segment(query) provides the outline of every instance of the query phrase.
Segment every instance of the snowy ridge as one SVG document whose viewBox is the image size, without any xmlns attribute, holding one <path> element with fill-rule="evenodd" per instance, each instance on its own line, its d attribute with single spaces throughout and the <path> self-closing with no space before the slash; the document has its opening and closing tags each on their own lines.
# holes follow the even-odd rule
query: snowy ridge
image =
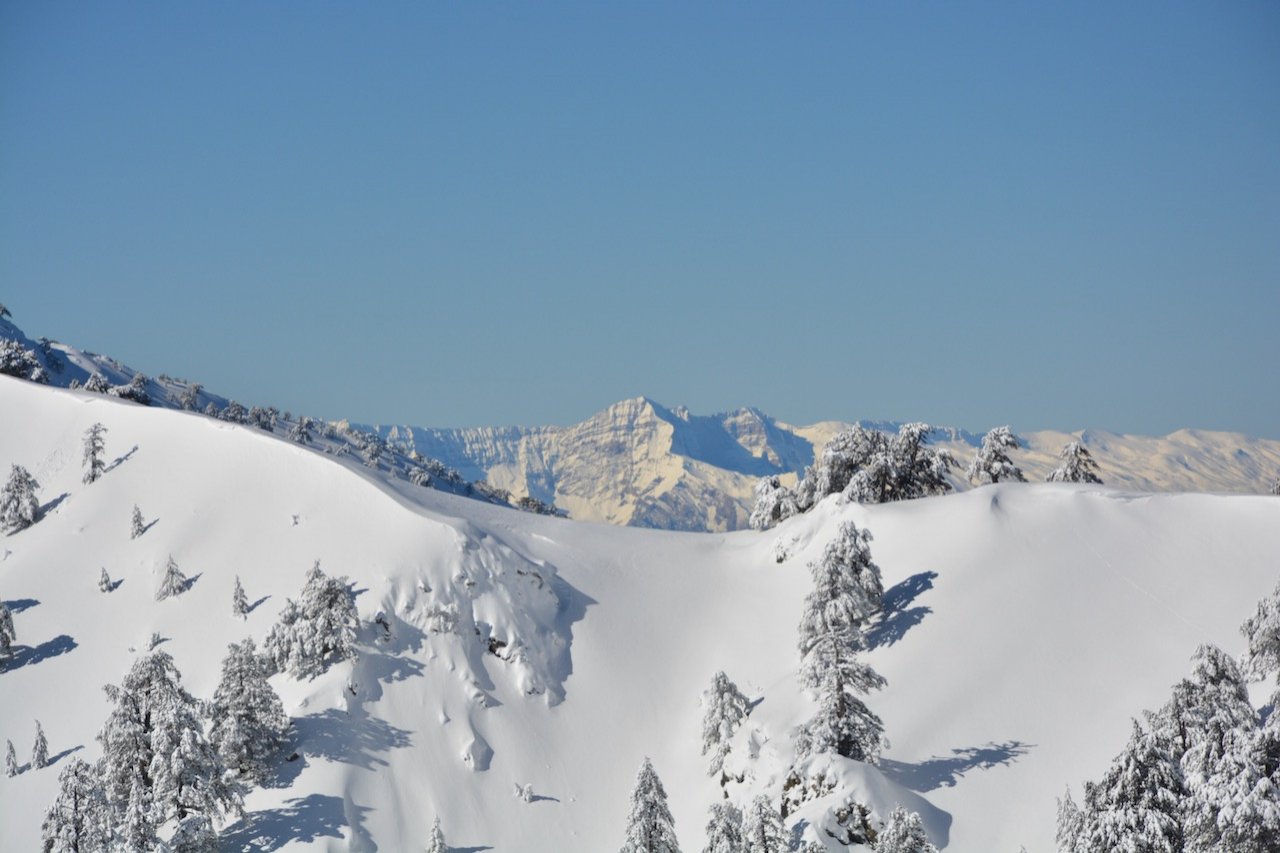
<svg viewBox="0 0 1280 853">
<path fill-rule="evenodd" d="M 646 754 L 663 777 L 683 849 L 700 850 L 708 806 L 723 796 L 700 753 L 701 694 L 723 669 L 755 703 L 728 756 L 730 799 L 743 806 L 761 792 L 778 801 L 794 765 L 793 733 L 814 707 L 797 682 L 796 628 L 813 561 L 843 520 L 871 530 L 873 556 L 884 572 L 886 609 L 867 659 L 889 682 L 866 701 L 882 717 L 892 745 L 878 768 L 839 760 L 810 770 L 836 782 L 826 799 L 807 800 L 789 819 L 788 831 L 812 839 L 839 800 L 857 794 L 880 820 L 899 802 L 921 812 L 935 841 L 950 851 L 1052 850 L 1054 799 L 1066 786 L 1100 774 L 1125 738 L 1130 717 L 1161 702 L 1201 641 L 1240 651 L 1237 627 L 1276 582 L 1280 500 L 1268 497 L 1145 494 L 1102 487 L 1004 484 L 941 498 L 859 508 L 834 498 L 766 533 L 696 535 L 615 527 L 537 516 L 417 487 L 346 458 L 324 457 L 251 427 L 0 377 L 0 463 L 24 463 L 40 482 L 44 519 L 0 540 L 0 596 L 15 613 L 19 658 L 0 673 L 0 738 L 12 739 L 25 762 L 37 718 L 48 735 L 53 766 L 0 779 L 0 847 L 32 850 L 61 765 L 71 755 L 93 760 L 108 705 L 100 685 L 118 681 L 153 631 L 160 634 L 194 695 L 210 697 L 227 644 L 249 635 L 260 643 L 313 561 L 353 582 L 362 623 L 358 658 L 312 681 L 272 678 L 295 725 L 289 750 L 299 753 L 247 799 L 248 814 L 224 829 L 225 849 L 420 850 L 437 814 L 453 848 L 510 851 L 597 851 L 619 845 L 635 771 Z M 109 471 L 92 486 L 80 483 L 80 439 L 93 422 L 105 423 Z M 195 583 L 182 595 L 157 603 L 152 593 L 170 553 Z M 244 622 L 230 613 L 234 575 L 240 575 L 253 609 Z M 129 513 L 136 502 L 150 526 L 136 541 L 129 538 Z M 96 587 L 103 567 L 122 585 L 108 594 Z M 531 785 L 532 803 L 512 794 Z"/>
</svg>

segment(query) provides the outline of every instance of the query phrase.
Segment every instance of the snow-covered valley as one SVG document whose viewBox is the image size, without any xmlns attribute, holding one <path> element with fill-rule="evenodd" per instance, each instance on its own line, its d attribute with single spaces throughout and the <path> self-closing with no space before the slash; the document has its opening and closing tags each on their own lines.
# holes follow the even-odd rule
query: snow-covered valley
<svg viewBox="0 0 1280 853">
<path fill-rule="evenodd" d="M 534 515 L 407 483 L 343 455 L 328 456 L 250 426 L 0 376 L 0 465 L 23 464 L 40 483 L 41 521 L 0 539 L 0 597 L 14 613 L 16 655 L 0 672 L 0 738 L 14 741 L 24 762 L 37 719 L 48 736 L 52 764 L 0 780 L 0 847 L 38 850 L 41 821 L 66 761 L 99 757 L 97 735 L 111 706 L 101 686 L 119 682 L 156 632 L 196 697 L 211 697 L 228 644 L 252 636 L 260 645 L 314 562 L 353 582 L 361 624 L 357 661 L 337 663 L 317 679 L 271 678 L 294 725 L 276 770 L 222 829 L 223 850 L 421 850 L 437 816 L 454 851 L 596 851 L 621 846 L 632 784 L 645 755 L 662 776 L 683 850 L 701 850 L 708 808 L 725 794 L 743 807 L 758 793 L 777 801 L 795 760 L 795 732 L 815 708 L 798 681 L 797 626 L 813 562 L 846 519 L 866 528 L 888 593 L 867 660 L 889 683 L 866 698 L 892 742 L 878 767 L 846 761 L 833 771 L 842 784 L 788 817 L 793 838 L 818 841 L 830 810 L 855 793 L 880 820 L 899 802 L 922 815 L 935 843 L 952 851 L 1052 851 L 1056 795 L 1102 773 L 1127 736 L 1130 718 L 1162 703 L 1203 641 L 1240 651 L 1239 624 L 1277 583 L 1280 500 L 1265 496 L 1145 493 L 1118 488 L 1054 484 L 999 484 L 944 497 L 862 507 L 835 497 L 767 532 L 685 533 L 637 529 Z M 754 703 L 733 741 L 726 767 L 743 778 L 722 789 L 700 752 L 701 696 L 722 669 Z M 81 482 L 81 437 L 95 421 L 106 426 L 107 472 L 92 485 Z M 182 595 L 156 602 L 155 590 L 170 555 L 194 581 Z M 243 621 L 230 612 L 237 575 L 253 608 Z M 128 517 L 137 504 L 148 526 L 132 539 Z M 110 593 L 97 588 L 101 569 L 121 583 Z"/>
</svg>

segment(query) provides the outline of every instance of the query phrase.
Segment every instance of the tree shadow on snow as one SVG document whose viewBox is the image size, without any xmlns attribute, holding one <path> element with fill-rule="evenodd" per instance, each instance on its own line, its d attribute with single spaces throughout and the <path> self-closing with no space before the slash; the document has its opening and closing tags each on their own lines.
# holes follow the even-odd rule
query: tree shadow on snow
<svg viewBox="0 0 1280 853">
<path fill-rule="evenodd" d="M 160 519 L 156 518 L 147 523 L 143 526 L 139 534 L 138 533 L 139 537 L 146 534 L 149 531 L 157 524 Z"/>
<path fill-rule="evenodd" d="M 457 847 L 451 846 L 447 848 L 450 853 L 482 853 L 482 851 L 486 851 L 494 849 L 493 846 L 483 845 L 482 846 L 466 847 Z"/>
<path fill-rule="evenodd" d="M 62 504 L 69 495 L 69 492 L 65 492 L 40 507 L 38 518 L 45 516 Z"/>
<path fill-rule="evenodd" d="M 271 598 L 271 595 L 266 595 L 249 605 L 246 610 L 246 614 L 254 612 L 257 608 Z"/>
<path fill-rule="evenodd" d="M 348 713 L 337 709 L 330 709 L 323 712 L 293 719 L 294 727 L 297 734 L 298 750 L 301 755 L 345 763 L 368 770 L 387 765 L 387 761 L 374 754 L 411 746 L 410 732 L 399 728 L 359 710 Z"/>
<path fill-rule="evenodd" d="M 933 580 L 939 576 L 936 572 L 926 571 L 909 577 L 886 591 L 883 598 L 882 610 L 878 620 L 866 633 L 869 648 L 890 646 L 902 639 L 909 630 L 919 624 L 933 610 L 926 606 L 908 607 L 918 596 L 933 588 Z"/>
<path fill-rule="evenodd" d="M 935 757 L 916 763 L 901 762 L 890 759 L 881 759 L 881 769 L 888 778 L 912 790 L 923 793 L 942 787 L 952 787 L 969 771 L 975 769 L 990 769 L 997 766 L 1010 764 L 1018 757 L 1029 751 L 1034 745 L 1016 740 L 1011 740 L 1000 744 L 990 743 L 984 746 L 953 749 L 950 758 Z"/>
<path fill-rule="evenodd" d="M 62 759 L 85 748 L 82 744 L 64 750 L 54 755 L 49 757 L 48 762 L 46 766 L 52 766 L 56 764 Z"/>
<path fill-rule="evenodd" d="M 104 469 L 104 473 L 113 470 L 124 462 L 130 459 L 138 449 L 138 445 L 134 445 L 128 452 L 117 458 Z"/>
<path fill-rule="evenodd" d="M 15 615 L 40 604 L 40 600 L 26 598 L 22 599 L 8 600 L 3 602 L 10 612 Z"/>
<path fill-rule="evenodd" d="M 220 850 L 248 853 L 259 851 L 273 851 L 295 842 L 310 844 L 325 838 L 342 839 L 347 822 L 343 798 L 312 793 L 305 797 L 290 799 L 280 808 L 247 813 L 242 819 L 222 830 L 219 840 Z"/>
<path fill-rule="evenodd" d="M 75 649 L 78 645 L 72 637 L 64 634 L 33 647 L 17 645 L 13 646 L 12 657 L 8 663 L 0 667 L 0 671 L 12 671 L 28 665 L 36 665 L 46 660 L 69 652 Z"/>
</svg>

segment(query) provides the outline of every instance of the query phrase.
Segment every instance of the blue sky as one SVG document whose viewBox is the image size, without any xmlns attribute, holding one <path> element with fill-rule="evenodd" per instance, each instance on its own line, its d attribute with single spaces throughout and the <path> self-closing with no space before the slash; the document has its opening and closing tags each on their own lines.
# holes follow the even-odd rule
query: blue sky
<svg viewBox="0 0 1280 853">
<path fill-rule="evenodd" d="M 1272 3 L 295 3 L 16 3 L 0 4 L 0 298 L 24 329 L 113 355 L 147 372 L 185 376 L 245 402 L 367 421 L 447 425 L 575 422 L 616 399 L 643 394 L 704 413 L 752 404 L 794 423 L 841 418 L 920 419 L 978 429 L 1008 421 L 1017 429 L 1093 427 L 1156 434 L 1191 425 L 1280 437 L 1280 7 Z"/>
</svg>

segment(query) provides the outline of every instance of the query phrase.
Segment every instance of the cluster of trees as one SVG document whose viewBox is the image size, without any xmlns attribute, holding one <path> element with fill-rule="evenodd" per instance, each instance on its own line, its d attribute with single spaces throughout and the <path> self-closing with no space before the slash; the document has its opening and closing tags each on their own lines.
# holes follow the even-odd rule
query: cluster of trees
<svg viewBox="0 0 1280 853">
<path fill-rule="evenodd" d="M 1260 714 L 1250 703 L 1246 679 L 1273 676 L 1280 687 L 1280 586 L 1241 627 L 1248 644 L 1240 665 L 1215 645 L 1200 646 L 1194 657 L 1192 675 L 1175 685 L 1170 698 L 1157 712 L 1144 711 L 1144 722 L 1134 721 L 1129 741 L 1099 782 L 1085 782 L 1082 802 L 1077 806 L 1069 791 L 1059 802 L 1058 844 L 1067 853 L 1103 850 L 1128 850 L 1257 853 L 1280 850 L 1280 689 Z"/>
<path fill-rule="evenodd" d="M 40 722 L 35 720 L 36 733 L 31 752 L 30 768 L 35 769 L 46 767 L 49 763 L 48 744 L 47 739 Z M 16 751 L 11 740 L 6 740 L 6 755 L 5 760 L 6 776 L 11 777 L 17 776 L 22 770 L 17 761 Z"/>
<path fill-rule="evenodd" d="M 18 378 L 43 384 L 48 384 L 49 380 L 47 373 L 34 351 L 25 348 L 16 340 L 6 338 L 0 340 L 0 373 Z"/>
</svg>

